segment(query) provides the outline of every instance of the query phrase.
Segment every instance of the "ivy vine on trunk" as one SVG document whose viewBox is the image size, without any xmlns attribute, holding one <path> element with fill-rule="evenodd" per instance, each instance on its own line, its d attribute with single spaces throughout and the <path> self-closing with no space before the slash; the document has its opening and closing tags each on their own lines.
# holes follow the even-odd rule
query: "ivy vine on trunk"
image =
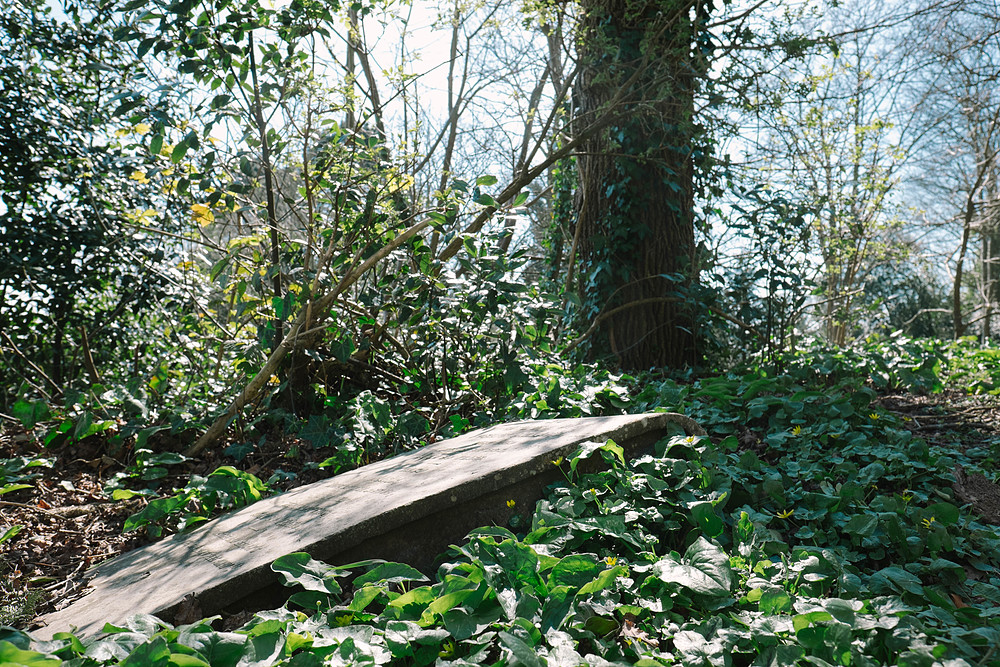
<svg viewBox="0 0 1000 667">
<path fill-rule="evenodd" d="M 701 132 L 694 118 L 695 96 L 704 70 L 703 25 L 711 5 L 700 0 L 661 2 L 642 0 L 585 0 L 580 56 L 585 68 L 577 86 L 578 117 L 611 112 L 617 121 L 584 144 L 579 160 L 580 184 L 577 200 L 577 255 L 579 271 L 576 287 L 582 302 L 583 325 L 614 309 L 617 315 L 605 318 L 590 350 L 594 356 L 614 355 L 623 368 L 681 367 L 693 365 L 698 357 L 696 314 L 683 295 L 697 282 L 694 211 L 696 158 Z M 634 83 L 625 102 L 610 110 L 610 99 L 621 96 L 621 83 L 631 79 Z"/>
</svg>

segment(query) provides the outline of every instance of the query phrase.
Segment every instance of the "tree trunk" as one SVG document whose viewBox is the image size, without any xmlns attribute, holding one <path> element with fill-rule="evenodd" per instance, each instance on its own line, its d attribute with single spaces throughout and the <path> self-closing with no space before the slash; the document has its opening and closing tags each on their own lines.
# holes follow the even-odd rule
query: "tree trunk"
<svg viewBox="0 0 1000 667">
<path fill-rule="evenodd" d="M 693 120 L 695 88 L 698 74 L 692 48 L 697 24 L 695 3 L 683 2 L 653 2 L 646 0 L 585 0 L 581 60 L 585 64 L 577 92 L 580 117 L 610 112 L 619 114 L 617 122 L 585 144 L 579 157 L 580 187 L 578 196 L 579 282 L 584 318 L 591 321 L 603 312 L 637 302 L 603 323 L 591 349 L 592 356 L 614 355 L 623 369 L 638 370 L 653 367 L 683 367 L 696 363 L 695 314 L 680 292 L 695 283 L 694 188 L 693 148 L 697 138 Z M 616 109 L 606 109 L 621 84 L 639 73 L 627 102 Z"/>
<path fill-rule="evenodd" d="M 996 205 L 998 199 L 997 190 L 997 181 L 994 169 L 985 189 L 984 217 L 981 232 L 980 265 L 984 310 L 981 339 L 985 343 L 992 339 L 992 317 L 994 308 L 1000 301 L 1000 222 Z"/>
</svg>

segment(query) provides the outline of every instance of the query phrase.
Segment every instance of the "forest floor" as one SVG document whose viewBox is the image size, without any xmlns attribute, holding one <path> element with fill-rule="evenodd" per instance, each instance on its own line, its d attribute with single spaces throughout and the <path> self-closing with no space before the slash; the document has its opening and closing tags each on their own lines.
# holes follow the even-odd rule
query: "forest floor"
<svg viewBox="0 0 1000 667">
<path fill-rule="evenodd" d="M 51 459 L 51 466 L 32 469 L 40 474 L 30 481 L 31 487 L 0 495 L 0 535 L 11 526 L 24 526 L 20 533 L 0 546 L 0 619 L 29 630 L 35 618 L 63 607 L 84 592 L 86 585 L 86 569 L 102 561 L 153 541 L 143 530 L 122 534 L 125 521 L 148 501 L 140 497 L 119 501 L 111 500 L 105 489 L 110 477 L 127 469 L 127 463 L 105 455 L 106 443 L 97 437 L 51 452 L 24 430 L 6 423 L 0 431 L 0 459 L 20 457 Z M 1000 401 L 996 397 L 968 396 L 955 390 L 936 395 L 884 394 L 878 399 L 881 406 L 901 417 L 908 430 L 929 443 L 966 449 L 1000 437 Z M 324 457 L 323 452 L 302 447 L 292 449 L 299 453 L 294 459 L 287 456 L 294 440 L 273 441 L 237 466 L 265 480 L 276 472 L 295 473 L 270 489 L 282 491 L 330 476 L 330 472 L 314 468 Z M 980 475 L 969 475 L 960 469 L 955 471 L 954 497 L 971 507 L 986 522 L 1000 526 L 1000 486 Z M 206 475 L 221 465 L 233 465 L 233 461 L 217 453 L 171 467 L 171 474 L 158 480 L 157 492 L 167 495 L 185 484 L 192 475 Z"/>
<path fill-rule="evenodd" d="M 0 434 L 0 459 L 44 458 L 52 464 L 30 469 L 39 475 L 30 480 L 31 487 L 0 495 L 0 535 L 11 526 L 24 526 L 17 536 L 0 545 L 0 622 L 30 630 L 33 619 L 64 607 L 85 592 L 88 568 L 112 557 L 155 541 L 144 529 L 123 533 L 126 519 L 142 509 L 149 499 L 141 497 L 114 501 L 107 490 L 108 483 L 115 474 L 129 471 L 133 462 L 106 455 L 107 443 L 101 435 L 50 451 L 21 427 L 4 424 Z M 238 463 L 216 451 L 168 468 L 171 473 L 153 482 L 157 496 L 167 496 L 185 485 L 193 475 L 205 476 L 222 465 L 233 465 L 266 481 L 277 471 L 282 481 L 270 484 L 271 493 L 281 492 L 331 476 L 332 470 L 315 468 L 330 453 L 304 446 L 292 437 L 265 442 L 250 456 Z"/>
</svg>

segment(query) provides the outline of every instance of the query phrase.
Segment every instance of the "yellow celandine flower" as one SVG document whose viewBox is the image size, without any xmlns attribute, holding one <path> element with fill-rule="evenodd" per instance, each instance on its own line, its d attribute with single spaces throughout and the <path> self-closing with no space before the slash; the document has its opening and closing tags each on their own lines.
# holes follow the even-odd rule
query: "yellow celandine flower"
<svg viewBox="0 0 1000 667">
<path fill-rule="evenodd" d="M 617 562 L 617 557 L 611 556 L 609 556 L 604 559 L 606 563 L 609 567 L 614 566 Z"/>
<path fill-rule="evenodd" d="M 558 466 L 563 462 L 564 458 L 564 457 L 561 456 L 551 461 L 552 465 Z"/>
<path fill-rule="evenodd" d="M 878 420 L 880 417 L 878 414 L 873 412 L 869 414 L 870 419 L 874 420 Z"/>
<path fill-rule="evenodd" d="M 797 436 L 801 434 L 802 428 L 800 425 L 793 426 L 792 431 L 791 431 L 793 435 Z"/>
<path fill-rule="evenodd" d="M 509 499 L 506 503 L 509 508 L 513 508 L 516 504 L 516 501 L 513 499 Z"/>
<path fill-rule="evenodd" d="M 776 516 L 779 518 L 786 519 L 790 517 L 794 514 L 795 510 L 793 509 L 788 509 L 777 512 Z"/>
<path fill-rule="evenodd" d="M 933 516 L 928 519 L 924 519 L 923 518 L 922 523 L 925 528 L 930 529 L 932 525 L 936 520 Z"/>
</svg>

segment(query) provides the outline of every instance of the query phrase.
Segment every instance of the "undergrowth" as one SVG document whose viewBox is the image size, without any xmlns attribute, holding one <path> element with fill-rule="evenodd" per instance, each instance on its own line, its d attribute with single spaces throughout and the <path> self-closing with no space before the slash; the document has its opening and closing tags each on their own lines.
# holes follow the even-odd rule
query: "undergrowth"
<svg viewBox="0 0 1000 667">
<path fill-rule="evenodd" d="M 1000 528 L 985 523 L 957 500 L 951 488 L 958 468 L 996 478 L 998 447 L 994 438 L 928 443 L 912 435 L 903 419 L 878 408 L 871 370 L 850 373 L 850 359 L 833 355 L 807 364 L 788 363 L 784 373 L 762 369 L 701 379 L 687 385 L 663 379 L 616 397 L 631 410 L 682 409 L 708 429 L 710 438 L 673 438 L 635 461 L 625 461 L 615 443 L 587 447 L 565 463 L 567 481 L 552 488 L 530 515 L 518 518 L 522 533 L 499 527 L 482 528 L 444 554 L 433 582 L 404 564 L 373 561 L 333 568 L 300 553 L 282 557 L 272 568 L 298 590 L 284 608 L 260 613 L 236 632 L 216 632 L 208 620 L 174 628 L 150 616 L 136 616 L 121 627 L 106 625 L 104 636 L 84 641 L 63 632 L 51 642 L 31 642 L 23 632 L 7 631 L 0 643 L 0 661 L 56 665 L 299 665 L 662 665 L 1000 665 Z M 887 387 L 929 382 L 949 365 L 900 355 L 897 363 L 883 363 Z M 560 383 L 525 403 L 541 413 L 578 399 Z M 602 456 L 608 469 L 584 476 L 574 472 L 579 459 Z M 350 586 L 340 584 L 347 575 L 357 575 Z"/>
</svg>

